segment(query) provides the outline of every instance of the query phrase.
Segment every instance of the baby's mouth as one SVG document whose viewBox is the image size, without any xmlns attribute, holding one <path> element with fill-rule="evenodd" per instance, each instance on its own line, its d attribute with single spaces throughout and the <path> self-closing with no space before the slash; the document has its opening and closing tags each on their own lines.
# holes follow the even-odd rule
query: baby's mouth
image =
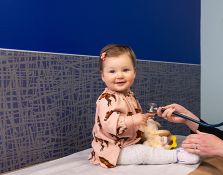
<svg viewBox="0 0 223 175">
<path fill-rule="evenodd" d="M 126 82 L 116 82 L 116 84 L 120 84 L 118 85 L 123 84 Z"/>
</svg>

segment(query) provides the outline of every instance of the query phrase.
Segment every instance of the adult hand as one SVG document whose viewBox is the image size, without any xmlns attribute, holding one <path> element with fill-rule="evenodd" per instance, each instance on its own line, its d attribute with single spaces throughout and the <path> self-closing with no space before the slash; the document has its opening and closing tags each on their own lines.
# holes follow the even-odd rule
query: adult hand
<svg viewBox="0 0 223 175">
<path fill-rule="evenodd" d="M 171 122 L 176 123 L 183 123 L 187 125 L 191 130 L 196 131 L 198 127 L 198 124 L 191 121 L 177 116 L 172 113 L 175 112 L 175 111 L 182 114 L 192 118 L 199 121 L 200 119 L 195 115 L 191 112 L 182 106 L 178 104 L 171 104 L 163 107 L 159 107 L 157 111 L 157 114 L 161 117 Z M 163 110 L 164 108 L 164 112 Z"/>
<path fill-rule="evenodd" d="M 158 116 L 159 116 L 171 122 L 176 123 L 185 123 L 186 121 L 185 119 L 177 116 L 172 113 L 176 111 L 178 112 L 185 115 L 190 112 L 187 109 L 182 106 L 178 104 L 171 104 L 163 107 L 159 107 L 157 111 Z M 163 110 L 164 108 L 164 112 Z"/>
<path fill-rule="evenodd" d="M 182 143 L 182 147 L 187 151 L 191 153 L 197 154 L 201 156 L 209 157 L 214 156 L 218 156 L 223 157 L 223 141 L 219 138 L 216 136 L 212 134 L 209 134 L 197 131 L 197 134 L 192 134 L 186 137 L 186 138 Z"/>
</svg>

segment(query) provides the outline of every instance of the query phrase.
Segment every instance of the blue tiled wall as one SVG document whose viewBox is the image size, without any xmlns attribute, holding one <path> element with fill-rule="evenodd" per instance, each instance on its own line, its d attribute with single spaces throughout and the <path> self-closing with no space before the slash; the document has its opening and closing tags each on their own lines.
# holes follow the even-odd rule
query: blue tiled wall
<svg viewBox="0 0 223 175">
<path fill-rule="evenodd" d="M 97 57 L 43 53 L 18 51 L 0 49 L 0 156 L 0 172 L 4 172 L 16 169 L 65 156 L 81 150 L 89 148 L 92 139 L 91 132 L 94 120 L 95 102 L 104 87 L 99 75 Z M 196 65 L 169 63 L 146 61 L 138 61 L 138 68 L 137 77 L 133 89 L 143 108 L 146 109 L 149 102 L 155 102 L 161 105 L 176 102 L 181 104 L 191 109 L 194 113 L 199 115 L 200 109 L 200 66 Z M 173 134 L 181 134 L 185 135 L 190 132 L 185 126 L 178 124 L 170 124 L 158 118 L 157 119 L 165 128 L 170 129 Z"/>
</svg>

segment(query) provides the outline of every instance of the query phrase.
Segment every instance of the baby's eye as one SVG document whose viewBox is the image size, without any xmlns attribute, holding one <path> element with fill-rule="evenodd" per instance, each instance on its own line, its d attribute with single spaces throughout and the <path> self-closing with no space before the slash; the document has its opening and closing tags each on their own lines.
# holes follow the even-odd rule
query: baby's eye
<svg viewBox="0 0 223 175">
<path fill-rule="evenodd" d="M 130 70 L 126 68 L 127 69 L 123 69 L 124 72 L 128 72 Z"/>
<path fill-rule="evenodd" d="M 115 73 L 115 70 L 109 70 L 109 73 Z"/>
</svg>

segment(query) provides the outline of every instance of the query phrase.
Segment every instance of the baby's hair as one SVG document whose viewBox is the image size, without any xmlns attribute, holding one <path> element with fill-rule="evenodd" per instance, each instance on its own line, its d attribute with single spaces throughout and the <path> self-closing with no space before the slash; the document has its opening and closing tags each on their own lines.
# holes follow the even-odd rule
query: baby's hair
<svg viewBox="0 0 223 175">
<path fill-rule="evenodd" d="M 129 46 L 118 44 L 111 44 L 107 45 L 103 48 L 101 49 L 100 54 L 99 63 L 100 71 L 104 70 L 103 69 L 103 62 L 106 58 L 111 57 L 115 57 L 119 56 L 123 54 L 128 54 L 130 57 L 132 61 L 133 67 L 136 68 L 136 57 L 133 51 Z"/>
</svg>

